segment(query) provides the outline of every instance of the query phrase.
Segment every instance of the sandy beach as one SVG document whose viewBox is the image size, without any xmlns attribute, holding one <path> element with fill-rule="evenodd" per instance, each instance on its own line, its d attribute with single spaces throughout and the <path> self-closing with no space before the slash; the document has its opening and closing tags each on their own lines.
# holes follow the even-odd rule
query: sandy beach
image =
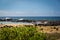
<svg viewBox="0 0 60 40">
<path fill-rule="evenodd" d="M 25 25 L 32 25 L 33 27 L 33 24 L 31 23 L 27 24 L 29 23 L 23 24 L 17 24 L 11 23 L 13 24 L 0 24 L 0 27 L 2 27 L 6 25 L 8 26 L 12 26 L 16 27 L 17 26 L 21 26 L 21 27 Z"/>
</svg>

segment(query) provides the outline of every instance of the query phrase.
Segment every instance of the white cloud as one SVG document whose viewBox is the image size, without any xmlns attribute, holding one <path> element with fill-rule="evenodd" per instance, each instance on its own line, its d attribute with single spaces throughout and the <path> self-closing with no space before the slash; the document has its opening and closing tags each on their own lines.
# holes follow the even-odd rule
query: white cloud
<svg viewBox="0 0 60 40">
<path fill-rule="evenodd" d="M 0 10 L 0 16 L 30 16 L 34 14 L 34 12 L 32 11 L 10 11 Z"/>
<path fill-rule="evenodd" d="M 28 11 L 30 10 L 26 11 L 10 11 L 4 10 L 0 10 L 0 16 L 60 16 L 60 13 L 59 15 L 60 12 L 55 12 L 55 13 L 59 13 L 58 14 L 54 14 L 54 13 L 53 11 L 49 12 L 51 11 L 45 13 L 44 11 L 43 13 L 39 11 L 40 12 L 36 11 Z"/>
</svg>

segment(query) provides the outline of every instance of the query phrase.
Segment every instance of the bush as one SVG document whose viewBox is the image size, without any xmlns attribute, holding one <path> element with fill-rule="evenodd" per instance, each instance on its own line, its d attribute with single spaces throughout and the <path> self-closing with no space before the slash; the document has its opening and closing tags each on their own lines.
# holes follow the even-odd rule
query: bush
<svg viewBox="0 0 60 40">
<path fill-rule="evenodd" d="M 37 29 L 33 27 L 19 27 L 15 28 L 15 27 L 10 28 L 6 27 L 4 28 L 0 28 L 0 40 L 46 40 L 46 37 L 44 33 L 41 33 L 35 30 Z"/>
</svg>

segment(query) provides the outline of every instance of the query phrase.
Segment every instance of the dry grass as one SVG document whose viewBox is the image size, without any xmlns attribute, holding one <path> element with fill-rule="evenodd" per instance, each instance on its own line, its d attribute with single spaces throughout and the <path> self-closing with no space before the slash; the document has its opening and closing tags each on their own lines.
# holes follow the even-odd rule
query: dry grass
<svg viewBox="0 0 60 40">
<path fill-rule="evenodd" d="M 2 27 L 6 25 L 16 27 L 22 27 L 27 26 L 28 27 L 30 25 L 30 27 L 34 26 L 32 27 L 37 27 L 37 29 L 39 32 L 50 33 L 60 33 L 60 26 L 35 26 L 32 24 L 27 24 L 28 25 L 22 24 L 0 24 L 0 27 Z"/>
</svg>

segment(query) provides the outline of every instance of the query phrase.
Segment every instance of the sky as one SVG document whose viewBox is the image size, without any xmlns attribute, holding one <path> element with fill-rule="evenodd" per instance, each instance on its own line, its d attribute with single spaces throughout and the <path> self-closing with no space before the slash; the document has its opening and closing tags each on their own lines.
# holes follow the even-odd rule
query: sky
<svg viewBox="0 0 60 40">
<path fill-rule="evenodd" d="M 60 16 L 60 0 L 0 0 L 0 16 Z"/>
</svg>

